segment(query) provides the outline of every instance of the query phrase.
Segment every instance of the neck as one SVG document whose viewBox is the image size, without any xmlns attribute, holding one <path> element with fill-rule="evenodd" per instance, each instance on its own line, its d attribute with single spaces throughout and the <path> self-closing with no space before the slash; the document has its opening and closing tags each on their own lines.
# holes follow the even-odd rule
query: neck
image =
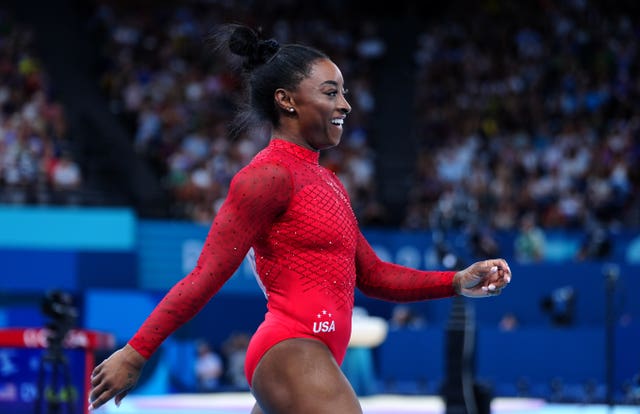
<svg viewBox="0 0 640 414">
<path fill-rule="evenodd" d="M 288 133 L 281 130 L 274 130 L 272 134 L 272 139 L 275 138 L 281 139 L 292 143 L 313 151 L 320 151 L 312 146 L 307 141 L 302 138 L 297 134 Z"/>
</svg>

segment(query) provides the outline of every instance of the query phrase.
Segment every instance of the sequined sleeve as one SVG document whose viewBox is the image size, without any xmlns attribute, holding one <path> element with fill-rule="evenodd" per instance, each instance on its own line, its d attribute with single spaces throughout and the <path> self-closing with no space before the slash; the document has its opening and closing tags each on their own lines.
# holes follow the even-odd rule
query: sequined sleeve
<svg viewBox="0 0 640 414">
<path fill-rule="evenodd" d="M 451 271 L 422 271 L 387 262 L 382 262 L 361 233 L 358 239 L 356 255 L 357 287 L 366 295 L 379 299 L 397 302 L 408 302 L 439 298 L 450 297 L 456 294 L 452 283 L 455 272 Z"/>
<path fill-rule="evenodd" d="M 239 172 L 233 179 L 226 199 L 211 226 L 196 266 L 189 274 L 172 287 L 128 343 L 143 356 L 149 358 L 169 335 L 199 312 L 212 297 L 232 275 L 241 263 L 251 246 L 260 235 L 267 231 L 275 219 L 285 211 L 290 199 L 292 190 L 289 172 L 278 164 L 260 163 L 249 165 Z"/>
</svg>

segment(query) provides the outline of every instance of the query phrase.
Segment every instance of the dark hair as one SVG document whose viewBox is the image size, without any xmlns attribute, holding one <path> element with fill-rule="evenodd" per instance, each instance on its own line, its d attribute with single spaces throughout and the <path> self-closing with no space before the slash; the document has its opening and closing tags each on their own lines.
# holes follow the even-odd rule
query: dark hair
<svg viewBox="0 0 640 414">
<path fill-rule="evenodd" d="M 242 25 L 231 24 L 220 26 L 214 35 L 214 39 L 218 50 L 223 52 L 226 45 L 228 52 L 239 57 L 244 77 L 246 97 L 237 114 L 231 132 L 238 133 L 267 120 L 274 127 L 279 126 L 279 112 L 274 100 L 275 91 L 279 88 L 294 90 L 303 79 L 309 75 L 312 63 L 319 59 L 329 58 L 326 54 L 314 48 L 299 44 L 289 44 L 281 45 L 274 39 L 263 40 L 255 30 Z"/>
</svg>

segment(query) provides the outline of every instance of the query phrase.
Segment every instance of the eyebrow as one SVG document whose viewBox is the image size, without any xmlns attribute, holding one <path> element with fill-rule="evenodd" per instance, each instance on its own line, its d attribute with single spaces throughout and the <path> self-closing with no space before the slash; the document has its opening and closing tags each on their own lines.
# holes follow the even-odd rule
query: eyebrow
<svg viewBox="0 0 640 414">
<path fill-rule="evenodd" d="M 322 86 L 329 85 L 334 87 L 337 88 L 339 87 L 339 83 L 335 81 L 331 80 L 328 80 L 323 82 L 319 85 Z M 348 89 L 343 85 L 342 89 L 344 93 L 344 91 L 348 91 Z"/>
<path fill-rule="evenodd" d="M 323 85 L 331 85 L 337 87 L 338 87 L 338 82 L 332 80 L 328 80 L 321 83 L 321 87 Z"/>
</svg>

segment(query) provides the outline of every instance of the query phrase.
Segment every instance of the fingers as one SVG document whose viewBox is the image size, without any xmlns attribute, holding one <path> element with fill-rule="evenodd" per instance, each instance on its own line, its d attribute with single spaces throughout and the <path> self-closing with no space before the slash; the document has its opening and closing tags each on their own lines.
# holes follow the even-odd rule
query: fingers
<svg viewBox="0 0 640 414">
<path fill-rule="evenodd" d="M 484 293 L 488 295 L 495 296 L 501 294 L 502 288 L 503 287 L 499 287 L 494 284 L 490 284 L 489 286 L 483 286 L 482 289 Z"/>
<path fill-rule="evenodd" d="M 484 276 L 484 282 L 481 288 L 485 293 L 492 292 L 496 290 L 496 283 L 499 277 L 498 271 L 498 267 L 492 263 L 486 263 L 485 261 L 484 266 L 485 268 L 491 266 L 488 271 L 488 274 Z"/>
<path fill-rule="evenodd" d="M 107 384 L 100 384 L 95 387 L 92 390 L 89 397 L 89 410 L 95 409 L 101 406 L 108 401 L 113 397 L 112 393 L 109 388 Z"/>
<path fill-rule="evenodd" d="M 499 269 L 500 269 L 506 272 L 511 273 L 511 271 L 506 260 L 505 260 L 501 258 L 496 258 L 498 259 L 489 259 L 482 262 L 484 266 L 484 267 L 489 268 L 495 266 Z"/>
<path fill-rule="evenodd" d="M 90 380 L 92 387 L 93 387 L 97 386 L 102 380 L 103 376 L 102 371 L 98 369 L 101 367 L 98 367 L 93 370 Z"/>
<path fill-rule="evenodd" d="M 89 396 L 89 409 L 92 410 L 98 408 L 115 396 L 118 390 L 113 387 L 110 382 L 105 378 L 105 374 L 103 372 L 102 365 L 100 365 L 92 372 L 91 379 L 91 383 L 92 389 Z"/>
<path fill-rule="evenodd" d="M 489 277 L 493 283 L 494 282 L 500 280 L 504 280 L 505 283 L 510 283 L 511 279 L 511 271 L 507 263 L 504 259 L 491 259 L 483 262 L 484 267 L 489 269 Z"/>
<path fill-rule="evenodd" d="M 131 388 L 135 385 L 146 360 L 128 345 L 114 353 L 108 358 L 96 367 L 92 372 L 90 381 L 92 389 L 89 396 L 89 409 L 95 409 L 103 405 L 113 398 L 117 406 L 128 393 Z"/>
<path fill-rule="evenodd" d="M 511 282 L 511 271 L 507 263 L 504 259 L 491 259 L 482 262 L 482 266 L 488 273 L 485 274 L 481 289 L 486 295 L 494 296 L 499 295 L 504 287 Z"/>
<path fill-rule="evenodd" d="M 464 270 L 455 275 L 458 276 L 457 283 L 459 287 L 456 291 L 464 296 L 477 297 L 495 296 L 500 294 L 503 288 L 511 282 L 511 271 L 507 263 L 504 259 L 490 259 L 475 263 Z"/>
<path fill-rule="evenodd" d="M 120 406 L 120 404 L 123 398 L 128 394 L 128 390 L 126 390 L 122 392 L 115 397 L 114 401 L 116 405 L 116 406 Z"/>
<path fill-rule="evenodd" d="M 89 409 L 93 409 L 97 408 L 101 406 L 114 396 L 110 392 L 110 387 L 109 383 L 105 379 L 103 374 L 96 368 L 92 374 L 91 379 L 91 383 L 92 389 L 89 396 Z"/>
<path fill-rule="evenodd" d="M 506 287 L 509 282 L 508 282 L 503 278 L 496 278 L 498 279 L 486 281 L 484 285 L 481 287 L 482 291 L 488 294 L 492 294 L 499 293 L 502 289 Z"/>
<path fill-rule="evenodd" d="M 111 387 L 106 383 L 102 383 L 94 387 L 90 394 L 89 399 L 89 409 L 91 410 L 96 409 L 103 405 L 114 397 L 115 406 L 119 406 L 122 400 L 128 393 L 130 389 L 121 390 L 115 389 Z"/>
<path fill-rule="evenodd" d="M 91 374 L 91 381 L 93 382 L 95 378 L 97 378 L 101 373 L 103 369 L 103 366 L 104 362 L 94 368 Z"/>
</svg>

